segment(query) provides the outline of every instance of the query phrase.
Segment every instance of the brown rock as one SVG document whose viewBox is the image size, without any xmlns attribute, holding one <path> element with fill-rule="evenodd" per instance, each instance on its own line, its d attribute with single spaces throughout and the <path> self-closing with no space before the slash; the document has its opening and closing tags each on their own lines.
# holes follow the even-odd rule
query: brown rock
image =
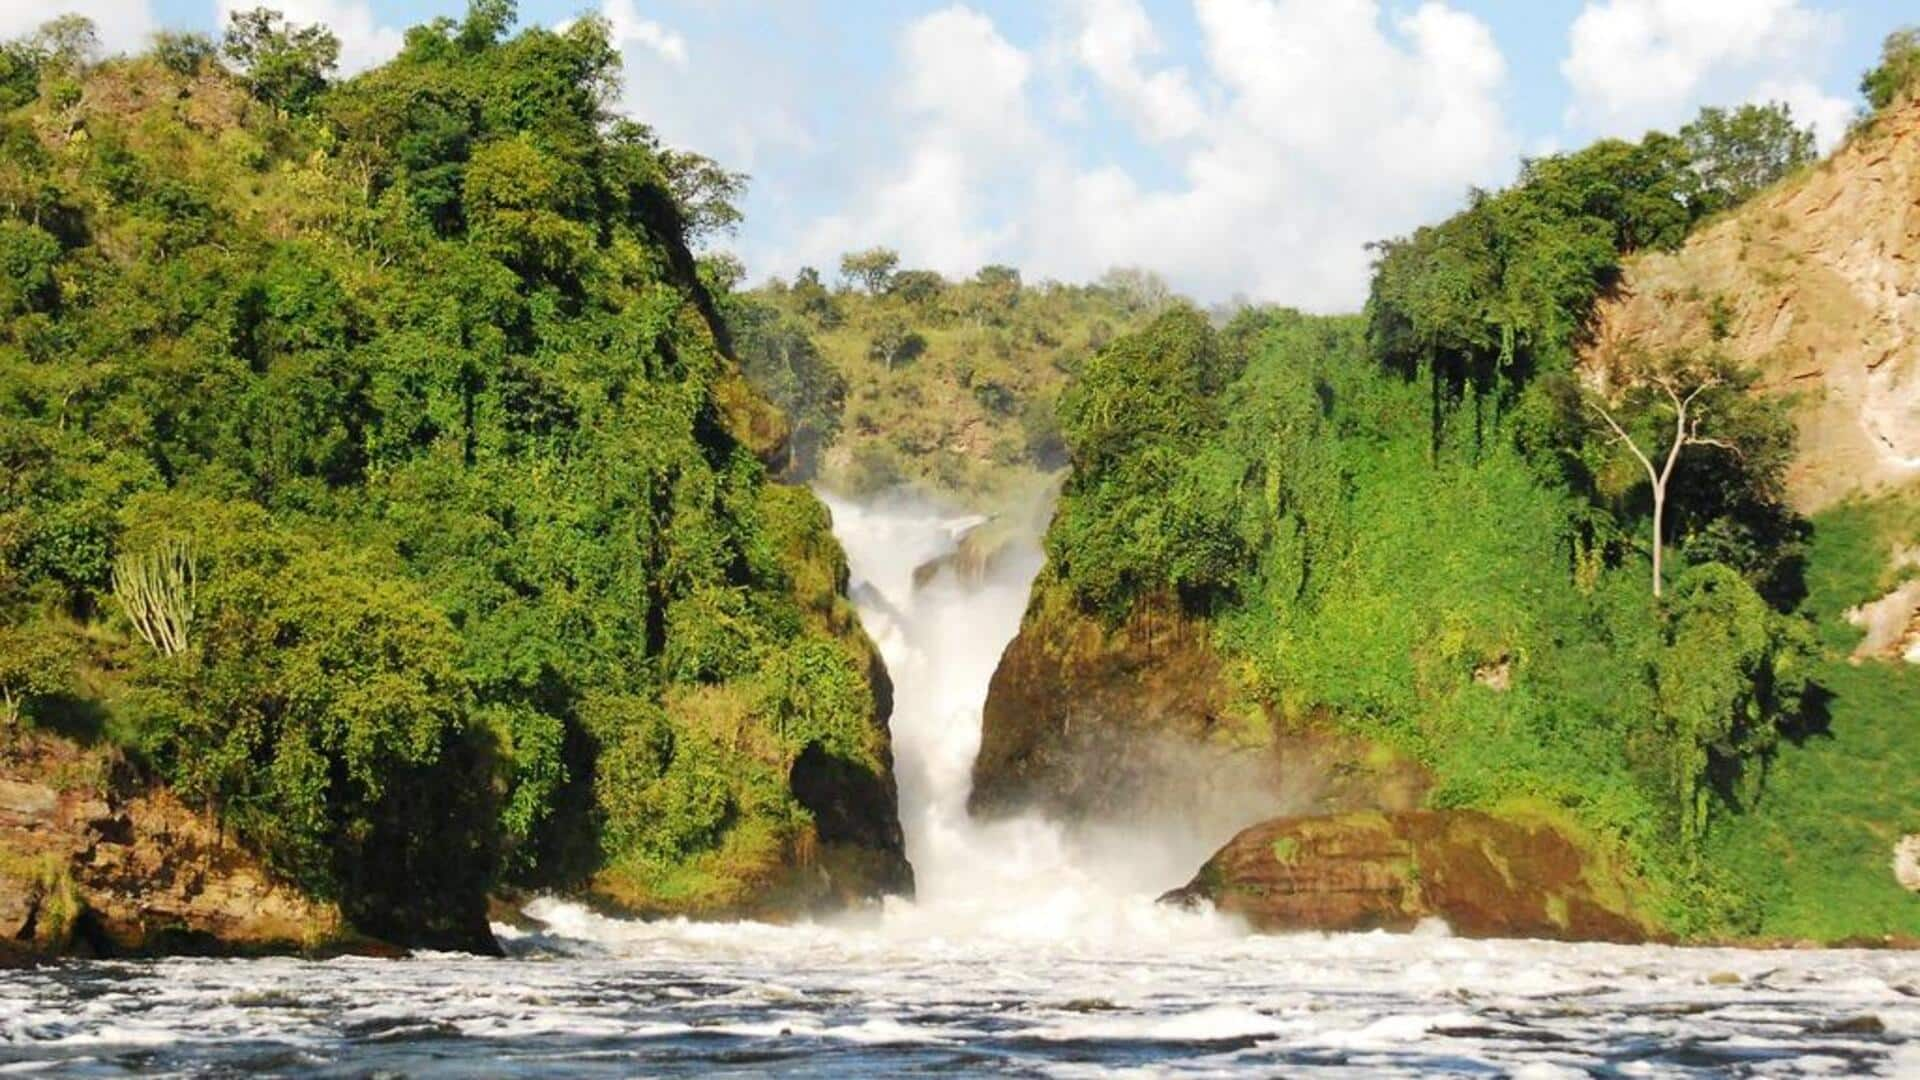
<svg viewBox="0 0 1920 1080">
<path fill-rule="evenodd" d="M 1036 592 L 1032 610 L 994 673 L 983 718 L 982 744 L 975 762 L 970 810 L 981 815 L 1037 806 L 1059 818 L 1107 817 L 1116 799 L 1163 783 L 1144 744 L 1158 738 L 1204 743 L 1222 726 L 1229 696 L 1204 626 L 1183 616 L 1169 599 L 1142 601 L 1124 623 L 1111 628 L 1072 609 L 1070 601 L 1044 586 Z"/>
<path fill-rule="evenodd" d="M 984 712 L 981 747 L 974 766 L 970 811 L 988 817 L 1036 806 L 1057 819 L 1224 822 L 1221 836 L 1249 821 L 1304 810 L 1409 809 L 1419 804 L 1431 780 L 1420 767 L 1359 740 L 1331 734 L 1312 724 L 1278 731 L 1235 687 L 1204 622 L 1185 615 L 1171 597 L 1143 599 L 1125 621 L 1113 626 L 1077 609 L 1059 586 L 1042 579 L 1021 629 L 995 670 Z"/>
<path fill-rule="evenodd" d="M 1619 287 L 1596 307 L 1584 362 L 1592 375 L 1671 350 L 1711 349 L 1760 371 L 1765 391 L 1790 395 L 1799 432 L 1798 450 L 1787 477 L 1790 499 L 1803 512 L 1814 512 L 1848 496 L 1904 487 L 1920 477 L 1920 202 L 1920 99 L 1890 111 L 1831 158 L 1695 232 L 1678 253 L 1648 252 L 1627 260 Z"/>
<path fill-rule="evenodd" d="M 1626 885 L 1549 824 L 1504 819 L 1477 811 L 1429 811 L 1278 818 L 1244 830 L 1208 861 L 1189 885 L 1163 899 L 1180 903 L 1212 902 L 1220 910 L 1240 915 L 1261 931 L 1320 931 L 1409 930 L 1425 919 L 1441 918 L 1461 936 L 1643 941 L 1646 932 L 1628 908 Z"/>
<path fill-rule="evenodd" d="M 141 785 L 110 750 L 86 749 L 52 736 L 16 736 L 0 755 L 0 938 L 44 954 L 80 950 L 113 955 L 179 951 L 280 951 L 311 948 L 342 939 L 347 934 L 338 908 L 312 900 L 271 876 L 259 861 L 235 845 L 214 823 L 183 805 L 166 790 Z"/>
</svg>

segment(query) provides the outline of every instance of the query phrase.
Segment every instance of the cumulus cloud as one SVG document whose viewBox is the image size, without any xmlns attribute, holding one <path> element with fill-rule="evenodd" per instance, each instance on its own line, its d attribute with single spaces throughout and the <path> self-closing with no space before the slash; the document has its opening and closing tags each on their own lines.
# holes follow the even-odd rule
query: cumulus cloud
<svg viewBox="0 0 1920 1080">
<path fill-rule="evenodd" d="M 1145 153 L 1158 154 L 1155 171 L 1078 160 L 1071 141 L 1046 125 L 1061 113 L 1058 103 L 1036 100 L 1031 57 L 1003 37 L 988 17 L 961 5 L 916 19 L 902 39 L 905 142 L 897 159 L 843 214 L 818 223 L 782 270 L 801 260 L 828 265 L 836 252 L 877 241 L 897 245 L 908 262 L 955 274 L 994 260 L 1015 263 L 1041 275 L 1082 281 L 1116 265 L 1147 265 L 1198 296 L 1217 299 L 1238 292 L 1319 309 L 1353 308 L 1363 298 L 1368 274 L 1366 242 L 1404 231 L 1459 204 L 1469 185 L 1500 182 L 1511 175 L 1517 144 L 1498 100 L 1506 64 L 1484 23 L 1436 0 L 1388 21 L 1374 0 L 1195 0 L 1205 66 L 1152 68 L 1158 38 L 1137 0 L 1078 0 L 1065 50 L 1131 126 Z"/>
<path fill-rule="evenodd" d="M 62 0 L 49 5 L 15 2 L 0 3 L 0 41 L 30 34 L 43 24 L 61 15 L 74 14 L 88 18 L 93 22 L 103 48 L 107 53 L 132 52 L 144 48 L 156 25 L 148 0 Z"/>
<path fill-rule="evenodd" d="M 804 99 L 803 89 L 817 92 L 829 79 L 818 71 L 805 78 L 790 66 L 790 54 L 765 48 L 766 40 L 781 42 L 781 35 L 722 34 L 692 39 L 679 28 L 644 14 L 633 0 L 604 0 L 600 13 L 606 19 L 623 62 L 622 111 L 653 127 L 669 145 L 709 155 L 727 167 L 753 172 L 770 151 L 808 153 L 818 148 L 818 141 L 795 105 Z"/>
<path fill-rule="evenodd" d="M 289 23 L 296 25 L 325 25 L 338 39 L 341 45 L 339 71 L 341 75 L 351 75 L 383 63 L 397 54 L 405 43 L 402 29 L 380 23 L 366 0 L 218 0 L 218 27 L 224 30 L 232 13 L 264 6 L 280 12 Z"/>
<path fill-rule="evenodd" d="M 1019 188 L 1031 170 L 1048 167 L 1058 151 L 1038 126 L 1028 97 L 1033 59 L 1002 36 L 990 18 L 965 6 L 953 6 L 912 21 L 900 39 L 902 77 L 896 120 L 911 134 L 901 149 L 901 158 L 844 211 L 814 222 L 800 242 L 803 261 L 830 266 L 838 253 L 880 241 L 896 246 L 920 265 L 959 275 L 1007 255 L 1018 226 L 993 215 L 987 196 L 994 189 Z"/>
<path fill-rule="evenodd" d="M 1844 135 L 1851 104 L 1819 90 L 1817 77 L 1834 50 L 1840 29 L 1835 15 L 1806 8 L 1800 0 L 1589 0 L 1570 28 L 1569 53 L 1561 66 L 1575 96 L 1568 118 L 1571 125 L 1598 133 L 1633 137 L 1651 128 L 1674 128 L 1704 104 L 1786 100 L 1801 121 L 1813 123 L 1822 147 L 1830 147 Z"/>
<path fill-rule="evenodd" d="M 608 0 L 601 11 L 609 25 L 614 43 L 618 47 L 634 45 L 647 49 L 676 67 L 685 68 L 689 59 L 685 39 L 679 34 L 652 20 L 642 17 L 631 0 Z"/>
<path fill-rule="evenodd" d="M 1138 0 L 1079 0 L 1072 6 L 1078 28 L 1071 45 L 1071 55 L 1091 73 L 1105 90 L 1115 96 L 1146 134 L 1155 139 L 1176 139 L 1193 134 L 1204 125 L 1205 115 L 1185 72 L 1174 67 L 1151 72 L 1144 70 L 1144 63 L 1162 49 L 1156 30 Z"/>
</svg>

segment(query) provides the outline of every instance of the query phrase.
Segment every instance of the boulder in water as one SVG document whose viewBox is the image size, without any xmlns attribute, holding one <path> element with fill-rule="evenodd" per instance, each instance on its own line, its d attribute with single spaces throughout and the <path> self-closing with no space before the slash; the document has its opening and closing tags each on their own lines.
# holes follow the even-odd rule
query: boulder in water
<svg viewBox="0 0 1920 1080">
<path fill-rule="evenodd" d="M 1395 813 L 1367 812 L 1273 819 L 1243 830 L 1208 861 L 1188 885 L 1161 898 L 1166 902 L 1192 904 L 1206 901 L 1266 932 L 1412 930 L 1423 921 L 1438 917 L 1463 936 L 1642 941 L 1647 932 L 1630 910 L 1625 882 L 1551 824 L 1515 820 L 1469 810 L 1424 810 Z"/>
</svg>

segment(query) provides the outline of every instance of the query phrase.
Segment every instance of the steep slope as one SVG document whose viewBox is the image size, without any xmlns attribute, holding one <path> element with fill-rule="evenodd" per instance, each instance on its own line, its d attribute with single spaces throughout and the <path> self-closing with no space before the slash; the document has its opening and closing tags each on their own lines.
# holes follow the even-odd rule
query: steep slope
<svg viewBox="0 0 1920 1080">
<path fill-rule="evenodd" d="M 670 151 L 607 109 L 620 61 L 597 20 L 509 34 L 510 5 L 476 4 L 466 20 L 418 27 L 394 61 L 339 84 L 325 78 L 326 38 L 258 19 L 228 44 L 274 61 L 229 70 L 209 43 L 171 39 L 150 55 L 97 64 L 10 42 L 0 141 L 0 748 L 75 732 L 116 745 L 139 772 L 125 792 L 191 808 L 283 888 L 338 909 L 347 928 L 394 942 L 487 948 L 487 890 L 501 884 L 574 892 L 629 912 L 788 914 L 911 888 L 894 806 L 884 674 L 845 597 L 846 567 L 823 506 L 803 489 L 771 482 L 767 463 L 783 460 L 787 423 L 741 379 L 718 306 L 697 274 Z"/>
<path fill-rule="evenodd" d="M 1894 490 L 1920 479 L 1920 100 L 1912 100 L 1880 116 L 1830 159 L 1696 231 L 1679 251 L 1646 253 L 1628 261 L 1618 288 L 1597 306 L 1585 362 L 1598 365 L 1674 349 L 1718 349 L 1761 372 L 1767 392 L 1792 395 L 1800 435 L 1798 455 L 1788 475 L 1789 493 L 1803 512 L 1816 512 L 1845 498 Z"/>
</svg>

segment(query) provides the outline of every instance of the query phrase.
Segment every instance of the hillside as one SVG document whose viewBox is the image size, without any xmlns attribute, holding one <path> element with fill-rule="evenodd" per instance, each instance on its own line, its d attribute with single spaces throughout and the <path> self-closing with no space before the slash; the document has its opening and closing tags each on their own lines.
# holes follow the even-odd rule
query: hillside
<svg viewBox="0 0 1920 1080">
<path fill-rule="evenodd" d="M 1848 497 L 1898 490 L 1920 480 L 1920 199 L 1920 100 L 1910 100 L 1882 114 L 1829 159 L 1697 230 L 1679 251 L 1642 254 L 1626 262 L 1619 286 L 1596 307 L 1588 363 L 1609 365 L 1631 355 L 1683 348 L 1715 348 L 1760 371 L 1764 390 L 1792 397 L 1799 435 L 1797 456 L 1786 477 L 1791 498 L 1805 512 L 1816 512 Z"/>
<path fill-rule="evenodd" d="M 784 409 L 796 426 L 787 475 L 847 495 L 864 496 L 899 487 L 988 511 L 1030 496 L 1066 462 L 1055 413 L 1062 389 L 1095 351 L 1164 308 L 1171 298 L 1163 284 L 1140 272 L 1115 272 L 1096 285 L 1027 284 L 1009 267 L 987 267 L 967 281 L 949 281 L 929 271 L 892 269 L 890 251 L 850 255 L 848 261 L 881 260 L 860 282 L 848 277 L 829 289 L 812 269 L 729 299 L 746 377 Z"/>
<path fill-rule="evenodd" d="M 1583 934 L 1571 912 L 1598 911 L 1639 933 L 1694 940 L 1911 941 L 1920 936 L 1920 905 L 1892 870 L 1902 837 L 1920 830 L 1920 670 L 1884 652 L 1866 657 L 1848 613 L 1909 579 L 1919 519 L 1884 444 L 1906 455 L 1916 312 L 1906 296 L 1906 234 L 1920 174 L 1905 171 L 1913 114 L 1902 109 L 1830 162 L 1758 195 L 1702 187 L 1702 144 L 1659 133 L 1527 162 L 1512 187 L 1475 195 L 1455 217 L 1383 244 L 1363 318 L 1264 312 L 1225 334 L 1178 310 L 1096 354 L 1063 398 L 1061 421 L 1074 468 L 1046 543 L 1050 562 L 988 697 L 974 807 L 992 815 L 1035 803 L 1078 821 L 1190 815 L 1221 776 L 1272 818 L 1225 847 L 1176 898 L 1210 898 L 1272 928 L 1397 926 L 1426 914 L 1550 936 Z M 1813 397 L 1777 392 L 1793 362 L 1761 342 L 1847 342 Z M 1818 227 L 1793 259 L 1752 239 L 1777 268 L 1741 264 L 1740 240 L 1792 208 Z M 1662 277 L 1699 263 L 1747 285 L 1716 303 L 1712 285 Z M 1508 870 L 1555 851 L 1545 897 L 1520 889 Z M 1670 474 L 1638 462 L 1674 444 L 1676 405 L 1690 411 Z M 1841 498 L 1856 480 L 1878 497 Z"/>
<path fill-rule="evenodd" d="M 261 874 L 341 914 L 348 929 L 400 942 L 487 948 L 486 896 L 500 886 L 559 889 L 631 912 L 791 914 L 910 888 L 894 804 L 885 675 L 844 597 L 846 570 L 823 507 L 805 490 L 772 482 L 788 427 L 741 379 L 717 302 L 696 275 L 678 156 L 608 110 L 620 63 L 599 20 L 511 33 L 512 5 L 477 2 L 465 19 L 417 27 L 392 62 L 342 83 L 328 78 L 337 42 L 263 13 L 236 18 L 223 43 L 170 34 L 146 56 L 91 62 L 83 22 L 5 48 L 0 78 L 0 663 L 0 751 L 29 810 L 71 782 L 33 767 L 77 758 L 46 740 L 82 743 L 109 807 L 142 799 L 204 813 Z M 85 859 L 112 812 L 0 859 L 0 893 L 125 907 L 126 896 L 88 895 L 86 866 L 45 863 L 45 850 Z M 188 929 L 219 942 L 220 920 Z"/>
</svg>

